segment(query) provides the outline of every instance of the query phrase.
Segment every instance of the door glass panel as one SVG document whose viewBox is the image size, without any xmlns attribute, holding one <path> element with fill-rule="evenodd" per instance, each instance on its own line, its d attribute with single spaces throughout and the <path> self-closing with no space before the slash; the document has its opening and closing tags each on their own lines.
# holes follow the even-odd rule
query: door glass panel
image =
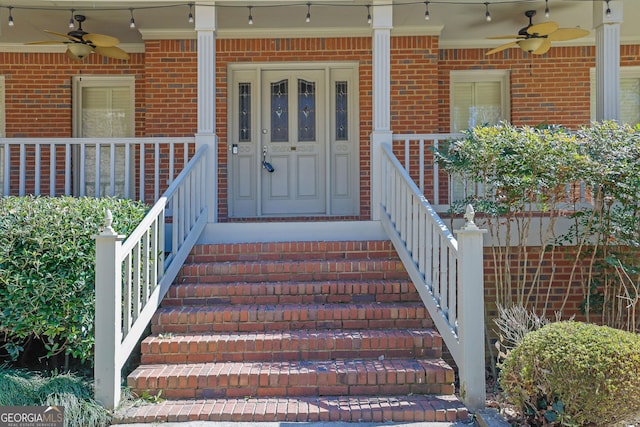
<svg viewBox="0 0 640 427">
<path fill-rule="evenodd" d="M 316 141 L 316 96 L 315 83 L 299 79 L 298 84 L 298 141 Z"/>
<path fill-rule="evenodd" d="M 271 142 L 287 142 L 289 139 L 288 112 L 288 101 L 289 97 L 288 88 L 288 80 L 282 80 L 271 84 Z"/>
<path fill-rule="evenodd" d="M 239 127 L 238 132 L 240 142 L 251 142 L 251 83 L 240 83 L 238 92 L 239 100 L 238 104 L 239 106 L 239 119 L 238 123 Z"/>
<path fill-rule="evenodd" d="M 336 95 L 336 133 L 335 137 L 337 141 L 348 139 L 348 109 L 347 86 L 347 81 L 339 81 L 335 83 Z"/>
</svg>

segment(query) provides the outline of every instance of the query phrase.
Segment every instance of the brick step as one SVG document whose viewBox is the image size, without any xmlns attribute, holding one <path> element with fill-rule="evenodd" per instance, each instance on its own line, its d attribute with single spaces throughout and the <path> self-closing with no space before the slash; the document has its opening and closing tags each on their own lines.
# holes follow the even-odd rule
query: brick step
<svg viewBox="0 0 640 427">
<path fill-rule="evenodd" d="M 362 281 L 283 282 L 231 283 L 206 283 L 202 284 L 188 283 L 172 285 L 162 302 L 163 306 L 230 304 L 299 304 L 314 303 L 318 304 L 339 303 L 393 302 L 407 301 L 414 302 L 420 301 L 420 297 L 411 281 L 403 280 L 376 281 Z"/>
<path fill-rule="evenodd" d="M 320 304 L 236 305 L 228 306 L 222 305 L 161 307 L 155 313 L 151 323 L 151 334 L 223 332 L 250 332 L 283 331 L 309 329 L 352 329 L 415 328 L 420 329 L 434 326 L 423 303 L 402 303 L 329 304 Z"/>
<path fill-rule="evenodd" d="M 200 421 L 231 422 L 328 422 L 332 421 L 351 422 L 376 422 L 380 423 L 401 422 L 445 422 L 468 421 L 469 417 L 468 410 L 452 395 L 413 395 L 409 396 L 340 396 L 269 398 L 261 398 L 251 397 L 234 399 L 168 400 L 153 404 L 139 404 L 135 406 L 123 408 L 114 415 L 114 423 L 154 423 Z"/>
<path fill-rule="evenodd" d="M 133 393 L 155 395 L 161 391 L 164 398 L 175 399 L 309 396 L 365 395 L 369 396 L 423 394 L 453 394 L 454 371 L 446 362 L 438 359 L 423 359 L 347 360 L 340 359 L 324 361 L 244 362 L 140 365 L 128 377 L 128 385 Z"/>
<path fill-rule="evenodd" d="M 281 260 L 291 261 L 300 260 L 308 260 L 367 259 L 398 258 L 397 254 L 390 241 L 309 241 L 307 242 L 241 243 L 231 244 L 216 244 L 196 245 L 187 259 L 186 263 L 206 263 L 219 262 Z"/>
<path fill-rule="evenodd" d="M 147 337 L 142 343 L 141 364 L 187 363 L 260 361 L 328 360 L 352 357 L 360 359 L 427 357 L 440 357 L 442 353 L 442 338 L 431 329 L 415 330 L 386 329 L 388 330 L 298 330 L 286 332 L 246 333 L 187 335 L 174 335 L 170 336 L 156 335 Z"/>
<path fill-rule="evenodd" d="M 382 259 L 328 260 L 262 261 L 199 263 L 184 264 L 180 272 L 180 283 L 216 283 L 239 282 L 263 282 L 267 281 L 286 282 L 341 280 L 353 281 L 380 280 L 406 280 L 408 275 L 402 263 L 398 258 L 392 259 Z"/>
</svg>

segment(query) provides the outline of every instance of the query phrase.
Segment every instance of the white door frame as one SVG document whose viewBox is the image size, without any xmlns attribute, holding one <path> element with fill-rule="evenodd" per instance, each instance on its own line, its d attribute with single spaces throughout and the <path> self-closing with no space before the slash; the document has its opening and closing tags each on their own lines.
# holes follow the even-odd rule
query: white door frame
<svg viewBox="0 0 640 427">
<path fill-rule="evenodd" d="M 234 151 L 239 149 L 233 146 L 238 137 L 237 120 L 238 103 L 236 85 L 241 82 L 248 82 L 252 84 L 251 110 L 255 123 L 251 123 L 251 140 L 252 154 L 246 153 L 250 170 L 246 172 L 252 181 L 251 186 L 243 185 L 247 195 L 247 204 L 241 209 L 253 209 L 254 214 L 248 217 L 265 217 L 261 209 L 262 190 L 262 145 L 260 131 L 265 127 L 259 110 L 262 104 L 262 71 L 281 70 L 286 71 L 305 70 L 324 70 L 325 89 L 332 95 L 331 86 L 338 79 L 342 80 L 347 73 L 350 91 L 349 104 L 349 120 L 350 126 L 348 143 L 341 145 L 352 147 L 353 152 L 348 161 L 350 181 L 349 185 L 350 211 L 336 211 L 336 209 L 343 209 L 332 195 L 332 190 L 335 186 L 332 180 L 332 171 L 335 163 L 332 149 L 335 145 L 332 110 L 335 103 L 330 94 L 323 103 L 325 122 L 319 125 L 324 126 L 323 132 L 326 136 L 325 153 L 325 189 L 326 207 L 324 216 L 344 215 L 357 216 L 360 211 L 359 193 L 360 189 L 359 156 L 359 89 L 358 82 L 359 64 L 353 60 L 343 62 L 289 62 L 267 63 L 247 63 L 229 64 L 227 71 L 227 113 L 228 185 L 228 214 L 230 218 L 246 216 L 234 211 L 242 208 L 234 208 L 234 185 L 239 185 L 239 171 L 234 171 Z"/>
</svg>

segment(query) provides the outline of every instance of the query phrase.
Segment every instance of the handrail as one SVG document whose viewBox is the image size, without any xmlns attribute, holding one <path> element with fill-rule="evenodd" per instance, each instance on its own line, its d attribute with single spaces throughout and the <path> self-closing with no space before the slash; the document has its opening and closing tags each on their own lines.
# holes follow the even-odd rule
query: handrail
<svg viewBox="0 0 640 427">
<path fill-rule="evenodd" d="M 208 208 L 205 204 L 206 162 L 207 146 L 202 146 L 154 205 L 126 241 L 122 242 L 122 236 L 118 236 L 111 227 L 111 220 L 109 212 L 104 231 L 96 237 L 96 303 L 95 348 L 95 398 L 108 408 L 116 407 L 120 398 L 121 370 L 146 328 L 207 222 Z"/>
<path fill-rule="evenodd" d="M 485 404 L 484 352 L 483 257 L 482 235 L 486 231 L 476 228 L 471 211 L 467 215 L 467 224 L 458 232 L 458 239 L 454 238 L 395 155 L 390 144 L 382 144 L 382 174 L 381 221 L 384 229 L 391 240 L 444 341 L 459 369 L 461 396 L 464 403 L 472 410 L 482 409 Z"/>
</svg>

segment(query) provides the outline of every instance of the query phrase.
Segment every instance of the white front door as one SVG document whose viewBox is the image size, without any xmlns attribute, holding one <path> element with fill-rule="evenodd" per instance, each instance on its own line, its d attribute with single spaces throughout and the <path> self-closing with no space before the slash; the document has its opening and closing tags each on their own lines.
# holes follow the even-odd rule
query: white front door
<svg viewBox="0 0 640 427">
<path fill-rule="evenodd" d="M 344 216 L 357 215 L 359 211 L 359 154 L 357 64 L 351 63 L 323 64 L 236 64 L 230 67 L 228 144 L 229 152 L 229 218 L 306 216 Z"/>
<path fill-rule="evenodd" d="M 262 213 L 268 215 L 324 214 L 326 210 L 326 188 L 325 179 L 326 145 L 324 126 L 325 121 L 324 116 L 324 70 L 303 70 L 285 71 L 269 70 L 262 73 L 262 121 L 261 140 L 264 165 L 262 169 Z"/>
</svg>

